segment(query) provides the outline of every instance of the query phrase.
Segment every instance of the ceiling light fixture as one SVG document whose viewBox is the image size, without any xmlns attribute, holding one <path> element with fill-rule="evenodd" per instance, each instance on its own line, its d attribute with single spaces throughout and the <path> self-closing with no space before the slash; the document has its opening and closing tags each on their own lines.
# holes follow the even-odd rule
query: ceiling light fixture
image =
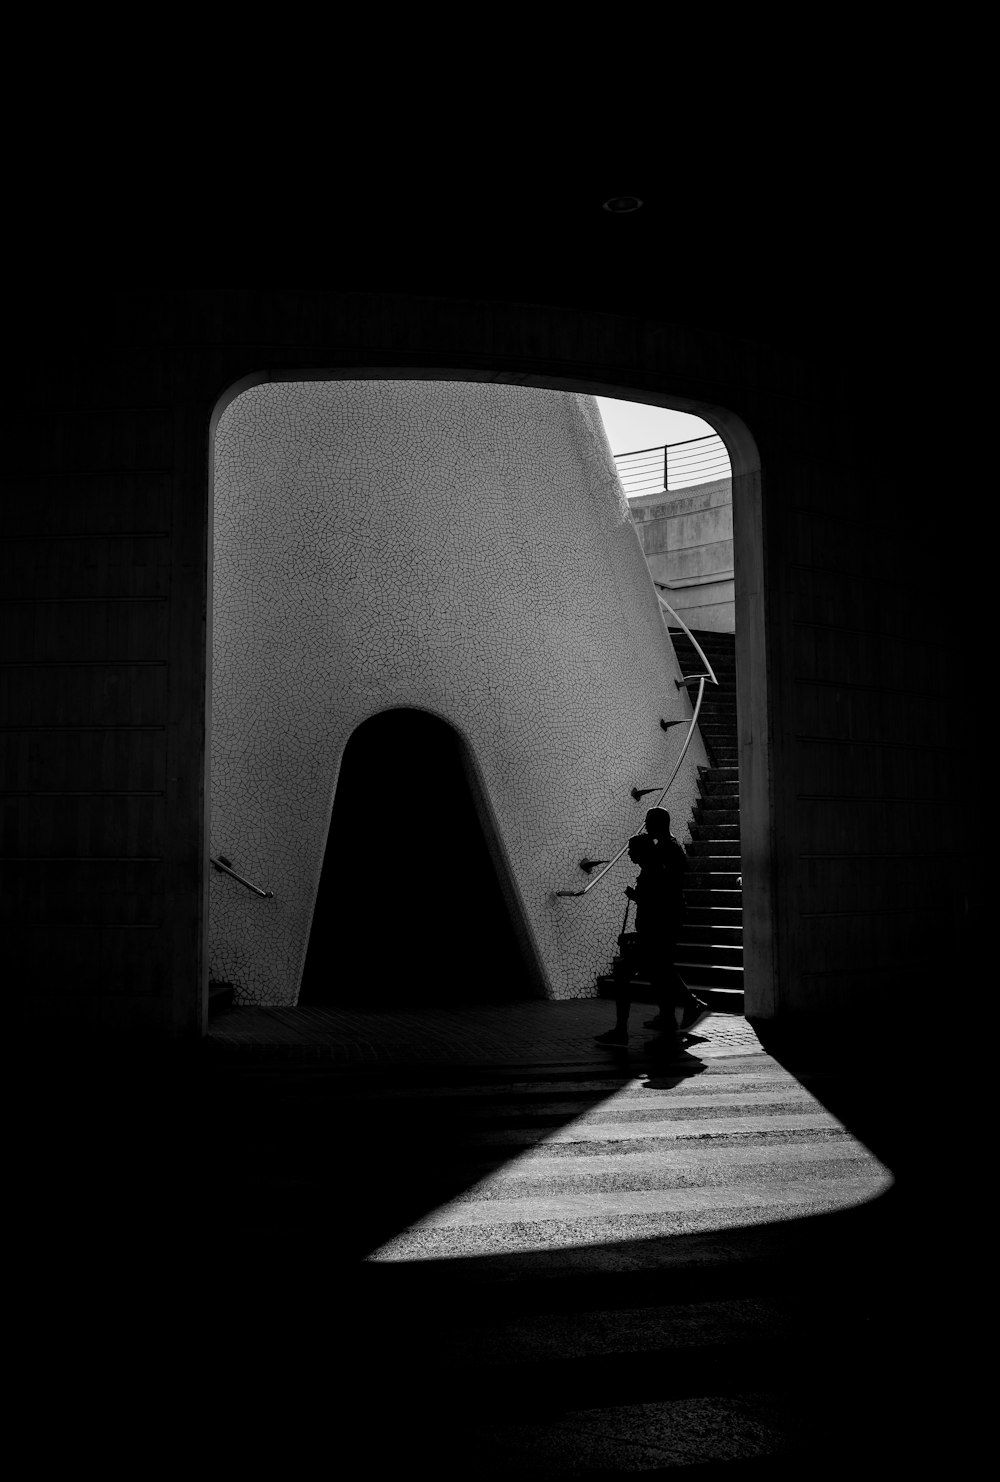
<svg viewBox="0 0 1000 1482">
<path fill-rule="evenodd" d="M 618 196 L 607 199 L 603 204 L 603 210 L 615 214 L 622 214 L 634 212 L 640 209 L 643 204 L 642 200 L 634 196 Z"/>
</svg>

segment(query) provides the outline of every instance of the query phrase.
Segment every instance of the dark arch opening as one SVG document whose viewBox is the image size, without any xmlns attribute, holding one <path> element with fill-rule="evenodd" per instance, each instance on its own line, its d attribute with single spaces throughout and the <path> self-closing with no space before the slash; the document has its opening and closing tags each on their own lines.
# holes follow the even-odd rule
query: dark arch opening
<svg viewBox="0 0 1000 1482">
<path fill-rule="evenodd" d="M 499 1002 L 539 996 L 538 970 L 501 854 L 461 739 L 451 726 L 428 712 L 396 708 L 367 719 L 352 733 L 342 760 L 298 1003 L 366 1007 Z"/>
</svg>

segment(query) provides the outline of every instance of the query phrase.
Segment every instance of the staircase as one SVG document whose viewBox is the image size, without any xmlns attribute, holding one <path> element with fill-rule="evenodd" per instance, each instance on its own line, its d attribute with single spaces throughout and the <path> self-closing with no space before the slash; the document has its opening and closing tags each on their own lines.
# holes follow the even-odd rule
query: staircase
<svg viewBox="0 0 1000 1482">
<path fill-rule="evenodd" d="M 677 947 L 676 966 L 684 982 L 716 1012 L 739 1014 L 744 1013 L 738 755 L 736 712 L 735 634 L 692 630 L 715 671 L 719 685 L 706 684 L 698 724 L 710 758 L 710 766 L 699 768 L 699 797 L 692 816 L 691 841 L 686 850 L 689 866 L 685 890 L 686 914 Z M 683 675 L 702 674 L 705 666 L 682 629 L 669 630 Z M 614 981 L 609 974 L 597 978 L 600 994 L 613 997 Z M 635 979 L 638 999 L 647 983 Z M 698 687 L 690 686 L 693 702 Z"/>
<path fill-rule="evenodd" d="M 736 707 L 735 634 L 692 630 L 718 677 L 718 686 L 706 683 L 698 724 L 710 758 L 710 766 L 699 768 L 699 798 L 692 817 L 688 880 L 685 890 L 686 918 L 677 947 L 676 965 L 683 980 L 716 1011 L 743 1014 L 743 980 L 738 751 Z M 687 635 L 680 629 L 671 629 L 671 638 L 683 674 L 700 674 L 705 669 Z M 692 685 L 692 701 L 698 691 Z"/>
</svg>

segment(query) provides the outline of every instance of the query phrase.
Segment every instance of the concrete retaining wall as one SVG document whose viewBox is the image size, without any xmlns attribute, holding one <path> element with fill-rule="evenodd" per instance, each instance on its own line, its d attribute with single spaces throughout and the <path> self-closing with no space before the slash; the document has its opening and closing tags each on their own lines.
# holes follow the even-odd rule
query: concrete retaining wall
<svg viewBox="0 0 1000 1482">
<path fill-rule="evenodd" d="M 692 629 L 733 632 L 735 628 L 732 480 L 728 478 L 672 491 L 641 495 L 629 500 L 630 509 L 653 579 L 671 587 L 665 597 Z"/>
</svg>

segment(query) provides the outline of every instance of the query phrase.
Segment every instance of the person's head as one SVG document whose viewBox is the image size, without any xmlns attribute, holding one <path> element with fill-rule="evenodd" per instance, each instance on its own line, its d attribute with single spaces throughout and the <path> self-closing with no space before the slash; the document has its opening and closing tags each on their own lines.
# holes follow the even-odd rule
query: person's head
<svg viewBox="0 0 1000 1482">
<path fill-rule="evenodd" d="M 639 834 L 629 839 L 628 850 L 630 860 L 641 868 L 651 861 L 656 842 L 647 834 Z"/>
<path fill-rule="evenodd" d="M 670 837 L 670 815 L 667 810 L 659 807 L 653 807 L 646 812 L 645 826 L 648 833 L 655 840 L 664 839 Z"/>
</svg>

